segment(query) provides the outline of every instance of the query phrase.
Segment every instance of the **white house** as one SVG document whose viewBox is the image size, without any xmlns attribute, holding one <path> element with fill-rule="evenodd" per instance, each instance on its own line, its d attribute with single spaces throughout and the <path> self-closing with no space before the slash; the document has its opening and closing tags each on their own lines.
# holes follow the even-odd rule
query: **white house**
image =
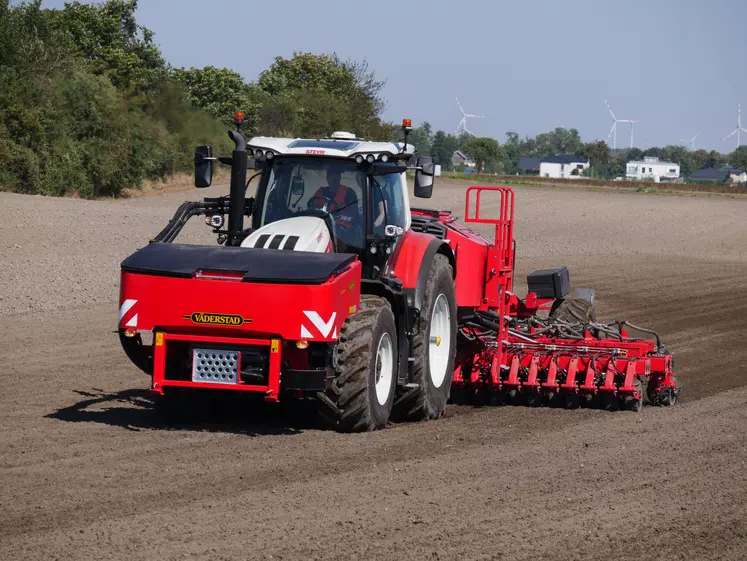
<svg viewBox="0 0 747 561">
<path fill-rule="evenodd" d="M 589 160 L 583 157 L 572 155 L 557 155 L 542 160 L 539 165 L 539 176 L 551 178 L 569 178 L 582 175 L 582 172 L 590 167 Z"/>
<path fill-rule="evenodd" d="M 630 161 L 627 163 L 626 174 L 626 178 L 637 180 L 652 179 L 656 182 L 662 180 L 677 180 L 680 176 L 680 164 L 671 162 L 660 161 L 657 157 L 644 157 L 644 161 Z"/>
</svg>

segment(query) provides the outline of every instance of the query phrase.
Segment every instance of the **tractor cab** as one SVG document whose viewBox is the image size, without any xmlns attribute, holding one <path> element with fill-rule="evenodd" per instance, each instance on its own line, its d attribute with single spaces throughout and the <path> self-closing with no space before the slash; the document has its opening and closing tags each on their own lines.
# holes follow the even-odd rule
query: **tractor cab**
<svg viewBox="0 0 747 561">
<path fill-rule="evenodd" d="M 431 158 L 416 155 L 415 147 L 406 142 L 411 125 L 406 119 L 403 124 L 405 139 L 402 143 L 365 141 L 351 133 L 339 131 L 321 139 L 299 139 L 268 137 L 254 137 L 246 142 L 247 168 L 256 170 L 259 180 L 255 196 L 245 201 L 245 213 L 250 219 L 250 229 L 234 225 L 234 232 L 222 232 L 221 223 L 214 229 L 228 245 L 238 245 L 245 248 L 355 254 L 363 264 L 369 278 L 377 277 L 402 236 L 410 227 L 411 219 L 406 170 L 415 170 L 416 195 L 430 197 L 435 169 Z M 208 186 L 210 181 L 200 182 L 199 168 L 211 160 L 196 157 L 197 186 Z M 201 147 L 198 152 L 210 153 L 210 147 Z"/>
</svg>

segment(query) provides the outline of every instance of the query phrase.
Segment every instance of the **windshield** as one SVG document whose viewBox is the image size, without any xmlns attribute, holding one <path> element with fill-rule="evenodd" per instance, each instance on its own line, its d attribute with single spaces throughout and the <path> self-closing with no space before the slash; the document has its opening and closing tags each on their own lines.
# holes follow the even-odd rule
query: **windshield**
<svg viewBox="0 0 747 561">
<path fill-rule="evenodd" d="M 365 226 L 363 201 L 366 182 L 365 174 L 352 161 L 330 159 L 318 160 L 307 158 L 279 158 L 273 161 L 269 172 L 260 221 L 261 226 L 280 220 L 296 216 L 323 216 L 329 212 L 333 222 L 336 247 L 337 251 L 357 253 L 363 250 Z"/>
</svg>

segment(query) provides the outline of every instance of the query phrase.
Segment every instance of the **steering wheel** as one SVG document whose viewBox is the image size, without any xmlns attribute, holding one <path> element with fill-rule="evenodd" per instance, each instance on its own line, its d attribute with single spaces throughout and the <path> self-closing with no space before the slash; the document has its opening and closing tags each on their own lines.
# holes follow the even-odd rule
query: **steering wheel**
<svg viewBox="0 0 747 561">
<path fill-rule="evenodd" d="M 307 203 L 307 210 L 320 210 L 326 213 L 330 212 L 328 209 L 329 205 L 334 201 L 331 198 L 317 195 L 310 198 Z M 325 202 L 321 207 L 315 206 L 313 203 L 318 200 Z"/>
</svg>

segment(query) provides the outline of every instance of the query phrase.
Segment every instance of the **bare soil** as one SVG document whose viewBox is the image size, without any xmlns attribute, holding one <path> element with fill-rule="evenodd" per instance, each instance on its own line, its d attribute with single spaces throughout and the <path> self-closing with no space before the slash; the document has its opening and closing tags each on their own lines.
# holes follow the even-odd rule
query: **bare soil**
<svg viewBox="0 0 747 561">
<path fill-rule="evenodd" d="M 463 559 L 747 559 L 747 301 L 747 201 L 516 187 L 518 277 L 543 266 L 569 265 L 574 286 L 595 286 L 601 318 L 623 318 L 656 328 L 675 357 L 679 380 L 685 384 L 682 402 L 672 408 L 645 407 L 641 413 L 549 409 L 448 407 L 445 419 L 430 423 L 397 425 L 372 434 L 345 435 L 319 430 L 302 407 L 270 407 L 246 402 L 204 423 L 174 428 L 158 423 L 145 378 L 125 357 L 115 336 L 119 262 L 161 229 L 180 201 L 223 192 L 219 188 L 113 201 L 46 198 L 0 193 L 0 372 L 0 559 Z M 439 184 L 436 195 L 422 206 L 449 208 L 462 215 L 464 185 Z M 193 220 L 184 240 L 209 242 L 208 228 Z"/>
</svg>

